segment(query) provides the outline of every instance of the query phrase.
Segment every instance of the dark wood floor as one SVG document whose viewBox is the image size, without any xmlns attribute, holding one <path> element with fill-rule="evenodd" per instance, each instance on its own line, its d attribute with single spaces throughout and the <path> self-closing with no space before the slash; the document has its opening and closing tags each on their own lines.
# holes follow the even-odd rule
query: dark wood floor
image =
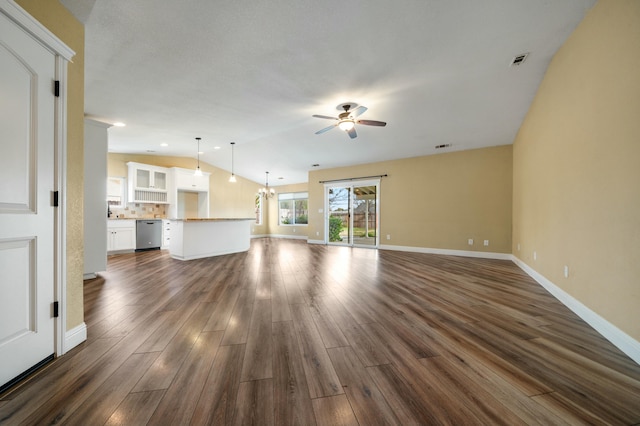
<svg viewBox="0 0 640 426">
<path fill-rule="evenodd" d="M 88 340 L 21 385 L 0 397 L 0 424 L 44 424 L 114 425 L 241 424 L 277 425 L 476 424 L 636 424 L 640 422 L 640 367 L 599 335 L 510 262 L 505 261 L 309 245 L 297 240 L 254 239 L 248 253 L 184 262 L 171 259 L 165 251 L 111 256 L 107 273 L 85 284 L 85 319 L 88 326 Z"/>
</svg>

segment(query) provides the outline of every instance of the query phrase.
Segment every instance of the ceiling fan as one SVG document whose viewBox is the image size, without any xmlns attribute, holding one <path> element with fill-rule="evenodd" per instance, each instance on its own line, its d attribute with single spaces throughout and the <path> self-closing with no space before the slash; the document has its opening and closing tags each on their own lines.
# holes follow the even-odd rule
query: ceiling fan
<svg viewBox="0 0 640 426">
<path fill-rule="evenodd" d="M 338 121 L 334 124 L 318 131 L 314 134 L 322 134 L 332 129 L 337 126 L 342 130 L 346 131 L 352 139 L 358 137 L 355 128 L 355 123 L 359 124 L 384 127 L 386 126 L 386 122 L 371 120 L 357 120 L 356 118 L 366 111 L 367 111 L 367 108 L 353 103 L 345 103 L 337 106 L 338 111 L 342 109 L 345 110 L 336 117 L 321 115 L 313 115 L 313 117 L 334 120 Z"/>
</svg>

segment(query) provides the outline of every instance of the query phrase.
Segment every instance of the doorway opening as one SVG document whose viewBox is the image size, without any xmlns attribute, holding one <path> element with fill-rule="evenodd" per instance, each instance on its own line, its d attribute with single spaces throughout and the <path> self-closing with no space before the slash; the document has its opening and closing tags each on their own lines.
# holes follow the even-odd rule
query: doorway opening
<svg viewBox="0 0 640 426">
<path fill-rule="evenodd" d="M 366 181 L 343 183 L 337 182 L 325 185 L 325 204 L 327 213 L 325 227 L 325 240 L 328 244 L 361 247 L 377 248 L 379 243 L 379 180 Z"/>
</svg>

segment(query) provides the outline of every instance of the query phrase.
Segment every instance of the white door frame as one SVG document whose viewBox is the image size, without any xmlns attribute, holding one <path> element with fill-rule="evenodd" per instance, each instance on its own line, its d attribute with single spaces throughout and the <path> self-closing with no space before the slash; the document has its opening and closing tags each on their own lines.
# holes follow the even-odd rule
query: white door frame
<svg viewBox="0 0 640 426">
<path fill-rule="evenodd" d="M 44 47 L 56 54 L 55 72 L 57 81 L 59 81 L 60 95 L 55 98 L 55 114 L 54 123 L 55 127 L 54 144 L 55 157 L 54 162 L 54 190 L 59 192 L 59 207 L 54 210 L 54 252 L 55 260 L 54 295 L 59 304 L 59 316 L 54 320 L 55 346 L 55 353 L 58 357 L 71 349 L 66 343 L 66 277 L 66 207 L 67 203 L 66 190 L 66 156 L 67 134 L 66 122 L 67 114 L 67 93 L 66 89 L 67 77 L 67 64 L 76 53 L 67 46 L 56 36 L 25 11 L 13 0 L 0 0 L 0 11 L 40 42 Z"/>
</svg>

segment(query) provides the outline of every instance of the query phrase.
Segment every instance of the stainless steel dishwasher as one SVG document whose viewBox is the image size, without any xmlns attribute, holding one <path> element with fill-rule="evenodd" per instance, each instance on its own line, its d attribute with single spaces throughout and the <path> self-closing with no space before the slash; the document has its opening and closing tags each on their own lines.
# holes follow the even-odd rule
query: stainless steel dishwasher
<svg viewBox="0 0 640 426">
<path fill-rule="evenodd" d="M 149 219 L 145 220 L 136 220 L 136 251 L 141 250 L 160 249 L 162 236 L 162 220 L 152 220 Z"/>
</svg>

